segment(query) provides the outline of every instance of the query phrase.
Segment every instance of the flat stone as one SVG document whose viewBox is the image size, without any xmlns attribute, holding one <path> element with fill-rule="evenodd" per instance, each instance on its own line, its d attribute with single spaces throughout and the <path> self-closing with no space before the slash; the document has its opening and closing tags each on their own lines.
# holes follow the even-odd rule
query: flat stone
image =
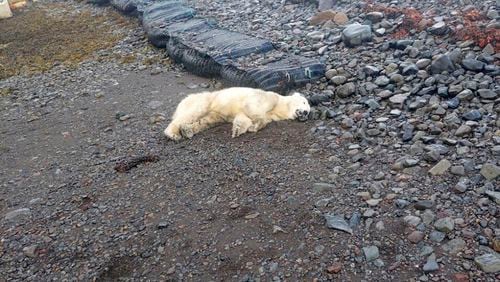
<svg viewBox="0 0 500 282">
<path fill-rule="evenodd" d="M 444 174 L 451 166 L 452 165 L 448 160 L 444 159 L 443 159 L 428 171 L 430 172 L 429 173 L 435 176 Z"/>
<path fill-rule="evenodd" d="M 356 92 L 356 87 L 354 83 L 350 82 L 348 83 L 347 83 L 338 87 L 337 86 L 336 92 L 337 96 L 341 98 L 346 98 L 350 96 Z"/>
<path fill-rule="evenodd" d="M 466 59 L 462 60 L 462 66 L 467 70 L 473 71 L 477 72 L 483 70 L 486 64 L 480 61 L 473 59 Z"/>
<path fill-rule="evenodd" d="M 391 96 L 389 99 L 390 102 L 394 104 L 403 104 L 406 100 L 408 98 L 409 94 L 396 94 L 398 95 Z"/>
<path fill-rule="evenodd" d="M 432 231 L 429 235 L 429 239 L 432 241 L 439 243 L 443 241 L 446 235 L 445 233 L 437 231 Z"/>
<path fill-rule="evenodd" d="M 500 167 L 490 163 L 484 163 L 482 167 L 480 172 L 482 176 L 491 181 L 492 180 L 496 179 L 500 174 Z"/>
<path fill-rule="evenodd" d="M 481 89 L 477 90 L 477 92 L 480 97 L 484 99 L 496 99 L 498 95 L 498 93 L 492 90 L 488 89 Z"/>
<path fill-rule="evenodd" d="M 324 218 L 326 219 L 326 224 L 328 228 L 334 229 L 346 232 L 353 235 L 353 231 L 343 217 L 333 215 L 329 214 L 324 214 Z"/>
<path fill-rule="evenodd" d="M 312 189 L 313 187 L 313 191 L 316 193 L 326 192 L 334 190 L 337 187 L 333 184 L 327 183 L 314 183 Z"/>
<path fill-rule="evenodd" d="M 456 238 L 451 240 L 445 244 L 442 247 L 444 251 L 450 254 L 456 254 L 463 250 L 465 248 L 466 244 L 466 243 L 463 239 L 459 238 Z"/>
<path fill-rule="evenodd" d="M 418 200 L 414 205 L 415 209 L 419 210 L 423 210 L 430 209 L 432 208 L 434 204 L 433 201 L 429 200 Z"/>
<path fill-rule="evenodd" d="M 476 263 L 484 272 L 489 273 L 495 273 L 500 271 L 500 255 L 498 254 L 489 253 L 481 256 L 476 257 L 474 260 Z"/>
<path fill-rule="evenodd" d="M 23 208 L 15 210 L 9 212 L 5 214 L 5 220 L 13 220 L 17 218 L 17 217 L 30 216 L 31 216 L 31 210 L 28 208 Z"/>
</svg>

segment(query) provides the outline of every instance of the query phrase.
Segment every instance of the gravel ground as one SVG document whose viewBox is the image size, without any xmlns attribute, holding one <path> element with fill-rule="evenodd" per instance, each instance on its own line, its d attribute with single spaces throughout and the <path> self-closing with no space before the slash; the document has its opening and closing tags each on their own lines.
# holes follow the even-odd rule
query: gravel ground
<svg viewBox="0 0 500 282">
<path fill-rule="evenodd" d="M 189 93 L 222 87 L 217 81 L 198 78 L 171 64 L 163 51 L 149 47 L 138 24 L 130 18 L 130 23 L 114 28 L 114 33 L 127 35 L 112 47 L 93 52 L 94 56 L 72 67 L 61 64 L 42 74 L 13 76 L 0 80 L 1 149 L 0 194 L 0 281 L 92 280 L 253 281 L 341 280 L 346 281 L 494 281 L 500 279 L 499 166 L 500 139 L 497 77 L 492 72 L 459 70 L 451 75 L 433 75 L 430 68 L 439 53 L 458 48 L 464 53 L 485 54 L 481 61 L 497 62 L 497 57 L 471 45 L 460 47 L 445 36 L 429 44 L 429 62 L 416 62 L 427 57 L 410 57 L 411 50 L 385 49 L 383 41 L 347 49 L 342 42 L 330 46 L 326 54 L 339 59 L 330 64 L 326 79 L 302 89 L 320 102 L 317 119 L 324 108 L 332 112 L 333 119 L 275 123 L 258 133 L 231 140 L 228 124 L 202 133 L 189 141 L 173 143 L 161 136 L 177 103 Z M 291 18 L 303 10 L 302 21 L 316 13 L 310 4 L 286 5 Z M 76 2 L 64 2 L 74 10 L 93 13 L 113 13 L 110 8 L 99 8 Z M 238 12 L 240 1 L 210 2 L 199 4 L 218 12 L 218 5 L 233 5 Z M 413 61 L 419 73 L 405 72 L 398 66 Z M 149 160 L 121 173 L 136 157 L 145 157 Z M 447 88 L 439 94 L 418 92 L 432 86 Z M 312 44 L 289 41 L 292 49 Z M 252 1 L 252 10 L 261 5 Z M 94 23 L 102 28 L 109 25 Z"/>
</svg>

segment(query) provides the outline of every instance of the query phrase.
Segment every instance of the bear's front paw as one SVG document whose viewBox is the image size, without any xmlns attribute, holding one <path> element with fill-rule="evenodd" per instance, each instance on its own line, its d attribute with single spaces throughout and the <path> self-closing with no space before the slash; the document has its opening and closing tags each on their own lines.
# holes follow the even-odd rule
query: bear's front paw
<svg viewBox="0 0 500 282">
<path fill-rule="evenodd" d="M 233 126 L 232 131 L 232 138 L 235 138 L 241 135 L 240 131 L 241 133 L 241 131 L 239 126 Z"/>
<path fill-rule="evenodd" d="M 193 129 L 190 126 L 186 125 L 182 125 L 180 128 L 181 134 L 186 138 L 191 139 L 194 135 Z"/>
</svg>

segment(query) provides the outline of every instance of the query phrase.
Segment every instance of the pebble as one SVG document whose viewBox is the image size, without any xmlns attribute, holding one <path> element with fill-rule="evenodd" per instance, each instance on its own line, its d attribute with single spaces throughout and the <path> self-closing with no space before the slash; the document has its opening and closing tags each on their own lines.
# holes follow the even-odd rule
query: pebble
<svg viewBox="0 0 500 282">
<path fill-rule="evenodd" d="M 370 246 L 363 247 L 363 252 L 365 256 L 366 261 L 369 262 L 373 261 L 379 257 L 379 250 L 377 246 L 372 245 Z"/>
<path fill-rule="evenodd" d="M 371 28 L 369 25 L 362 25 L 358 23 L 354 23 L 354 24 L 347 25 L 342 32 L 342 39 L 345 45 L 349 47 L 352 47 L 360 45 L 364 42 L 369 41 L 371 41 L 372 37 Z"/>
<path fill-rule="evenodd" d="M 450 217 L 444 217 L 446 218 L 441 218 L 437 220 L 434 224 L 435 229 L 442 232 L 447 233 L 453 231 L 454 227 L 454 220 Z"/>
</svg>

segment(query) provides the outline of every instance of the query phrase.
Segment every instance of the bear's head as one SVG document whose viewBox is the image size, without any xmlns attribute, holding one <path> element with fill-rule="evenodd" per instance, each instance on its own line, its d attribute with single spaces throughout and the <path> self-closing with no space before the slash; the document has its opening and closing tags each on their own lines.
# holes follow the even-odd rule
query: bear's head
<svg viewBox="0 0 500 282">
<path fill-rule="evenodd" d="M 310 106 L 307 99 L 302 95 L 299 93 L 294 93 L 293 95 L 289 96 L 290 102 L 289 100 L 289 105 L 290 115 L 291 115 L 293 119 L 297 119 L 300 121 L 307 121 L 310 110 Z"/>
</svg>

